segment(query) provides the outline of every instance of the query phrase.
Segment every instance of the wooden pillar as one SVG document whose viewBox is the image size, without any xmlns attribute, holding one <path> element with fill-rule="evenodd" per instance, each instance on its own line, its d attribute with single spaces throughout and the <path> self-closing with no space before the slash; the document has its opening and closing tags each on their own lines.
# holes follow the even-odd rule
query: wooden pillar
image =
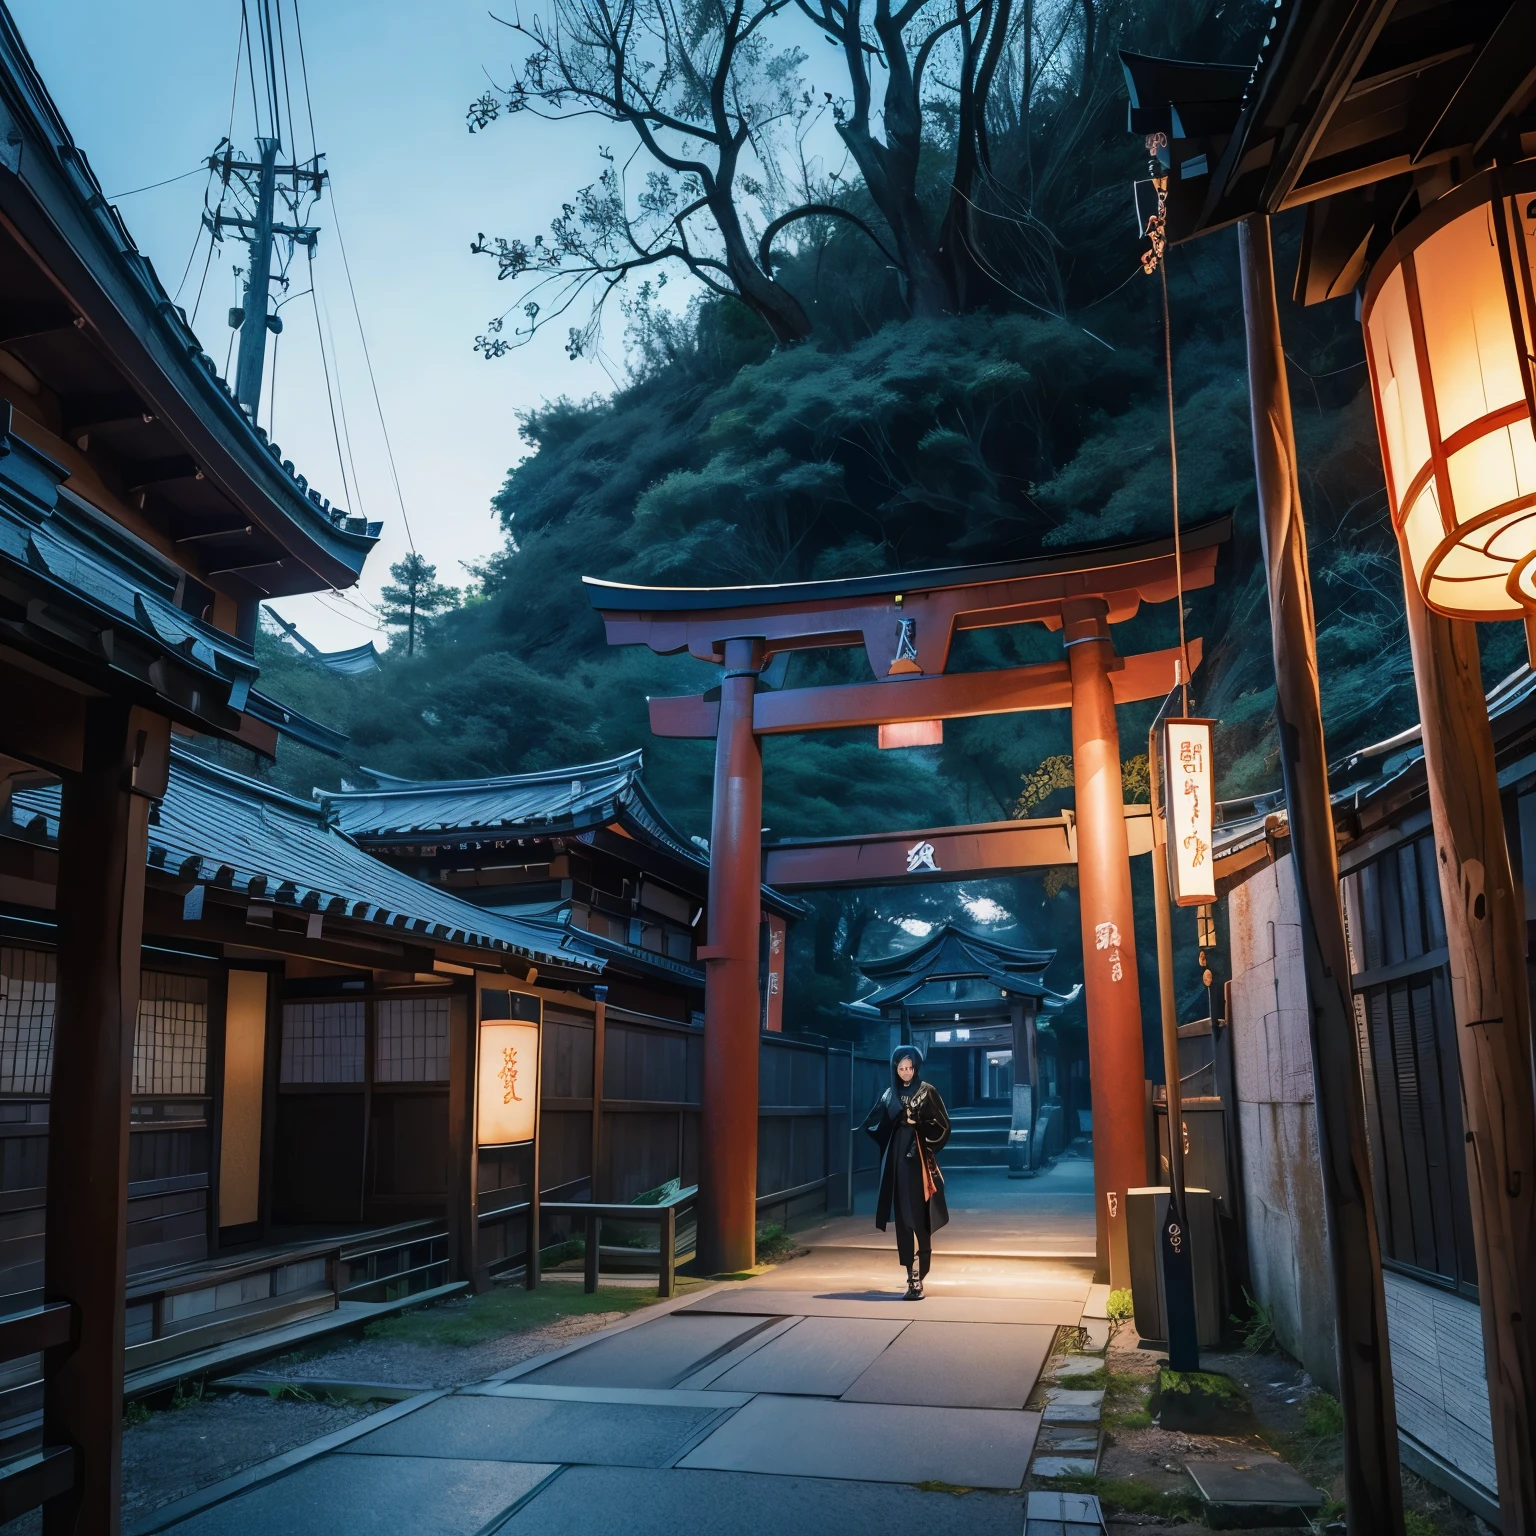
<svg viewBox="0 0 1536 1536">
<path fill-rule="evenodd" d="M 602 1200 L 608 1192 L 602 1182 L 603 1154 L 603 1103 L 606 1055 L 606 1012 L 607 986 L 596 986 L 594 990 L 595 1003 L 592 1084 L 591 1169 L 590 1199 L 595 1202 Z M 681 1179 L 682 1169 L 680 1161 L 679 1174 Z"/>
<path fill-rule="evenodd" d="M 1301 947 L 1308 1000 L 1316 1112 L 1336 1324 L 1341 1403 L 1345 1422 L 1345 1491 L 1349 1536 L 1401 1532 L 1403 1524 L 1396 1420 L 1377 1223 L 1368 1160 L 1363 1097 L 1321 714 L 1314 618 L 1293 426 L 1278 315 L 1268 220 L 1260 215 L 1238 225 L 1260 528 L 1266 565 L 1276 683 L 1276 723 L 1298 901 Z"/>
<path fill-rule="evenodd" d="M 478 1139 L 476 1130 L 478 1054 L 477 992 L 472 978 L 461 988 L 456 988 L 450 999 L 448 1128 L 449 1144 L 449 1244 L 452 1273 L 478 1291 L 485 1284 L 480 1274 L 478 1206 Z"/>
<path fill-rule="evenodd" d="M 1524 901 L 1512 877 L 1474 625 L 1428 611 L 1410 573 L 1405 572 L 1406 608 L 1419 704 L 1448 948 L 1462 1093 L 1466 1161 L 1502 1528 L 1507 1533 L 1536 1531 L 1536 1233 L 1536 1109 L 1533 1105 L 1531 1011 L 1526 965 Z"/>
<path fill-rule="evenodd" d="M 1072 719 L 1078 870 L 1092 1102 L 1098 1275 L 1116 1289 L 1130 1286 L 1126 1233 L 1125 1191 L 1145 1182 L 1144 1059 L 1128 841 L 1126 829 L 1118 726 L 1108 668 L 1114 656 L 1103 598 L 1079 599 L 1064 605 L 1064 633 L 1072 685 Z"/>
<path fill-rule="evenodd" d="M 725 643 L 725 668 L 721 689 L 710 846 L 709 945 L 699 953 L 706 964 L 705 1033 L 699 1188 L 699 1260 L 704 1273 L 739 1272 L 755 1263 L 755 1238 L 760 1010 L 758 976 L 761 875 L 762 760 L 760 743 L 753 732 L 754 689 L 764 654 L 761 640 L 732 639 Z"/>
<path fill-rule="evenodd" d="M 81 771 L 65 777 L 61 801 L 57 911 L 59 939 L 46 1208 L 45 1295 L 76 1307 L 75 1339 L 45 1352 L 43 1443 L 75 1445 L 79 1458 L 76 1488 L 43 1506 L 47 1536 L 114 1533 L 120 1529 L 126 1218 L 132 1057 L 138 1003 L 148 819 L 153 799 L 164 793 L 168 765 L 169 722 L 120 701 L 102 698 L 87 708 Z"/>
<path fill-rule="evenodd" d="M 1012 1030 L 1013 1073 L 1012 1106 L 1008 1153 L 1008 1172 L 1010 1177 L 1026 1177 L 1036 1170 L 1038 1159 L 1035 1144 L 1035 1126 L 1038 1116 L 1038 1083 L 1036 1037 L 1036 1017 L 1034 1000 L 1015 995 L 1009 998 Z"/>
</svg>

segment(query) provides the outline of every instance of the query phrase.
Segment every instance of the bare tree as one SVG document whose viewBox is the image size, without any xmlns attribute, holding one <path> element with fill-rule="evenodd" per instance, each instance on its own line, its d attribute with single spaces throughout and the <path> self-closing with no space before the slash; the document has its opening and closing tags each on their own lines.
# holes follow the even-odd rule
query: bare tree
<svg viewBox="0 0 1536 1536">
<path fill-rule="evenodd" d="M 819 110 L 798 76 L 805 57 L 798 49 L 770 46 L 765 29 L 791 0 L 554 0 L 548 14 L 507 24 L 526 46 L 510 85 L 485 92 L 469 109 L 469 129 L 479 131 L 503 115 L 525 112 L 555 120 L 593 116 L 628 127 L 638 141 L 622 163 L 607 150 L 600 177 L 565 205 L 545 238 L 478 238 L 472 248 L 496 258 L 501 279 L 531 278 L 522 307 L 523 324 L 506 335 L 505 316 L 493 321 L 476 346 L 488 356 L 500 355 L 590 292 L 593 304 L 585 321 L 570 331 L 569 351 L 575 356 L 591 346 L 607 296 L 633 272 L 678 263 L 711 292 L 739 299 L 761 316 L 780 343 L 803 339 L 812 329 L 803 305 L 773 274 L 771 243 L 794 220 L 815 217 L 847 220 L 872 233 L 852 212 L 816 198 L 788 200 L 781 168 L 781 140 Z M 636 188 L 629 181 L 636 160 L 647 168 Z M 751 223 L 758 214 L 766 226 L 754 240 Z"/>
</svg>

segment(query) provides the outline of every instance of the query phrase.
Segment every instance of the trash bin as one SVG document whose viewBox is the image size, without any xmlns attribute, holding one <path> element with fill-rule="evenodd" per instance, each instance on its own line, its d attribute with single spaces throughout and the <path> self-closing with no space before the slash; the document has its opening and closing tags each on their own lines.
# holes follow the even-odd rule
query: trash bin
<svg viewBox="0 0 1536 1536">
<path fill-rule="evenodd" d="M 1127 1232 L 1136 1330 L 1143 1340 L 1166 1345 L 1167 1337 L 1161 1235 L 1170 1193 L 1167 1186 L 1133 1188 L 1127 1191 Z M 1219 1348 L 1226 1310 L 1220 1248 L 1213 1196 L 1207 1189 L 1186 1188 L 1185 1197 L 1194 1282 L 1199 1347 Z"/>
</svg>

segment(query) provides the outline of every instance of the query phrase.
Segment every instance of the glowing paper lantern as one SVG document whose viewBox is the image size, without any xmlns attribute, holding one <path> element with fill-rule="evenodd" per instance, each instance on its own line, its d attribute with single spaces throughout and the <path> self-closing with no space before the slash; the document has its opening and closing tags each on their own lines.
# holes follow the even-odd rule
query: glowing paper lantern
<svg viewBox="0 0 1536 1536">
<path fill-rule="evenodd" d="M 1214 825 L 1214 781 L 1211 721 L 1174 718 L 1164 722 L 1163 789 L 1167 831 L 1167 851 L 1172 895 L 1176 904 L 1183 906 L 1209 904 L 1215 900 L 1215 871 L 1212 844 Z"/>
<path fill-rule="evenodd" d="M 1536 608 L 1536 365 L 1532 362 L 1536 288 L 1536 162 L 1481 173 L 1435 201 L 1391 242 L 1374 265 L 1361 308 L 1391 511 L 1405 561 L 1429 607 L 1450 616 L 1478 620 L 1521 618 Z"/>
<path fill-rule="evenodd" d="M 479 1145 L 489 1146 L 531 1142 L 536 1136 L 539 1081 L 541 1000 L 535 996 L 487 989 L 482 991 L 477 1100 Z"/>
</svg>

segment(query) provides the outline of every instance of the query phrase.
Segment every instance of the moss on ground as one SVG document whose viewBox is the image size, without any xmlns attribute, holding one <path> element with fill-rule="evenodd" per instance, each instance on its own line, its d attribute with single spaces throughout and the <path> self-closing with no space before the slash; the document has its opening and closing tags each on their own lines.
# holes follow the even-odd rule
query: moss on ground
<svg viewBox="0 0 1536 1536">
<path fill-rule="evenodd" d="M 655 1288 L 602 1287 L 590 1295 L 569 1284 L 546 1284 L 531 1292 L 519 1286 L 500 1286 L 481 1295 L 414 1310 L 370 1324 L 366 1329 L 367 1337 L 427 1345 L 473 1346 L 514 1333 L 546 1327 L 568 1317 L 617 1312 L 628 1313 L 658 1301 Z"/>
</svg>

